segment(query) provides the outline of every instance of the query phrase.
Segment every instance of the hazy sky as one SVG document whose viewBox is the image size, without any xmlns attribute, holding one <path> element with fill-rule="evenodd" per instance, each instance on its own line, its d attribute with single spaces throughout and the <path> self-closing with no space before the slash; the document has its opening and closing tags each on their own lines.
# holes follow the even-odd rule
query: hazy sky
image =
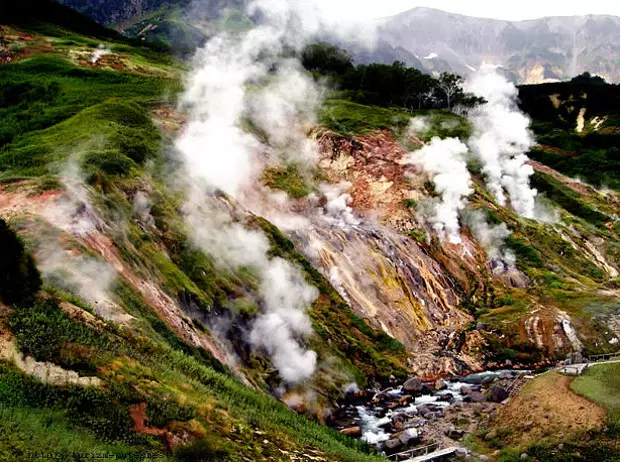
<svg viewBox="0 0 620 462">
<path fill-rule="evenodd" d="M 608 14 L 620 16 L 620 1 L 599 0 L 595 1 L 573 0 L 436 0 L 432 1 L 426 0 L 314 0 L 330 15 L 352 19 L 368 19 L 392 15 L 419 6 L 424 6 L 472 16 L 514 20 L 532 19 L 547 16 L 558 16 L 592 14 Z"/>
</svg>

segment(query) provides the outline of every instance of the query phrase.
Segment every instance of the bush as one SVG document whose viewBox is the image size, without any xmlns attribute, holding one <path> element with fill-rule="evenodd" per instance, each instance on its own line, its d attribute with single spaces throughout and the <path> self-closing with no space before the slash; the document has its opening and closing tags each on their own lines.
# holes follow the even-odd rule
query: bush
<svg viewBox="0 0 620 462">
<path fill-rule="evenodd" d="M 1 217 L 0 220 L 0 298 L 4 303 L 11 304 L 21 303 L 33 297 L 39 289 L 41 285 L 41 279 L 32 257 L 26 253 L 23 242 Z"/>
<path fill-rule="evenodd" d="M 173 453 L 176 460 L 186 462 L 202 462 L 221 461 L 228 460 L 231 453 L 228 447 L 216 447 L 214 443 L 205 439 L 199 439 L 192 443 L 175 447 Z"/>
</svg>

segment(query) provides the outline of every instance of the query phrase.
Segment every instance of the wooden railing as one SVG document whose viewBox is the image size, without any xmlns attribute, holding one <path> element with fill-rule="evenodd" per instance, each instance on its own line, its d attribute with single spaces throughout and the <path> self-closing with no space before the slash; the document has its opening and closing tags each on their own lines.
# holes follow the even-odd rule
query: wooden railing
<svg viewBox="0 0 620 462">
<path fill-rule="evenodd" d="M 441 443 L 433 443 L 428 445 L 416 448 L 410 449 L 406 451 L 388 456 L 388 459 L 395 461 L 404 461 L 412 458 L 417 456 L 424 455 L 437 451 L 441 449 Z"/>
<path fill-rule="evenodd" d="M 618 352 L 588 356 L 587 359 L 590 362 L 594 362 L 602 360 L 605 360 L 617 357 L 620 357 L 620 351 L 616 351 Z"/>
</svg>

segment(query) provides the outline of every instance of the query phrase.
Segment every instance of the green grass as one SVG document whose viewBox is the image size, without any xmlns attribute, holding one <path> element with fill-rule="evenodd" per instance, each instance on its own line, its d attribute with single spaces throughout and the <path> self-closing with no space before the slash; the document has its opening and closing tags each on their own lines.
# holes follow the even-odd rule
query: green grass
<svg viewBox="0 0 620 462">
<path fill-rule="evenodd" d="M 310 194 L 311 190 L 304 179 L 300 174 L 297 167 L 294 165 L 286 165 L 288 166 L 278 167 L 265 171 L 263 175 L 263 181 L 265 185 L 271 188 L 281 190 L 287 193 L 290 197 L 297 198 L 302 198 Z"/>
<path fill-rule="evenodd" d="M 392 109 L 375 106 L 368 106 L 344 100 L 327 100 L 323 106 L 319 113 L 319 123 L 323 126 L 343 135 L 348 134 L 363 134 L 373 130 L 392 129 L 399 134 L 408 124 L 411 116 L 403 110 L 396 108 Z"/>
<path fill-rule="evenodd" d="M 472 128 L 469 122 L 463 117 L 447 111 L 439 110 L 418 110 L 411 113 L 412 117 L 422 118 L 426 126 L 423 130 L 416 134 L 422 141 L 429 142 L 433 137 L 446 138 L 452 137 L 466 140 L 471 136 Z"/>
<path fill-rule="evenodd" d="M 129 458 L 137 458 L 145 450 L 125 443 L 108 443 L 100 440 L 90 431 L 86 429 L 77 429 L 66 420 L 66 413 L 61 410 L 41 409 L 25 406 L 8 407 L 0 404 L 0 460 L 46 460 L 47 455 L 69 461 L 82 461 L 91 460 L 92 454 L 107 454 L 120 460 L 124 457 Z M 162 451 L 157 451 L 146 448 L 152 453 L 153 457 L 158 456 L 162 460 L 169 460 Z"/>
<path fill-rule="evenodd" d="M 615 364 L 603 364 L 590 367 L 583 375 L 575 378 L 571 385 L 571 389 L 575 392 L 595 402 L 605 408 L 608 412 L 608 426 L 620 437 L 620 363 Z"/>
<path fill-rule="evenodd" d="M 26 147 L 36 150 L 32 154 L 40 156 L 59 141 L 61 146 L 71 146 L 71 141 L 92 137 L 100 130 L 103 137 L 111 130 L 106 128 L 107 121 L 134 127 L 135 119 L 120 108 L 120 116 L 109 106 L 81 114 L 84 110 L 111 100 L 126 105 L 137 104 L 148 105 L 158 102 L 166 90 L 174 93 L 179 90 L 178 82 L 168 79 L 111 71 L 93 70 L 78 68 L 59 56 L 33 57 L 21 62 L 2 65 L 0 76 L 0 119 L 4 120 L 0 128 L 0 170 L 11 169 L 14 162 L 27 163 L 21 157 L 29 154 L 20 152 Z M 68 125 L 51 128 L 76 116 Z M 62 136 L 69 136 L 69 141 L 63 141 Z"/>
<path fill-rule="evenodd" d="M 536 172 L 531 179 L 532 187 L 536 188 L 540 193 L 544 193 L 548 198 L 575 216 L 583 219 L 589 223 L 601 227 L 611 220 L 609 216 L 594 208 L 585 202 L 583 198 L 575 191 L 569 188 L 550 176 L 540 172 Z"/>
</svg>

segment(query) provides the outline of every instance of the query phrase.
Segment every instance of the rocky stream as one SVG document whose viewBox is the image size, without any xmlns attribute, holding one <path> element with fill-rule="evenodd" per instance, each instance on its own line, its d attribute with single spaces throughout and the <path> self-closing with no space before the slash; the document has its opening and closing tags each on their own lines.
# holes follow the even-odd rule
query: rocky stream
<svg viewBox="0 0 620 462">
<path fill-rule="evenodd" d="M 345 434 L 360 438 L 388 457 L 422 446 L 435 444 L 439 447 L 457 447 L 457 454 L 467 457 L 470 452 L 461 443 L 466 436 L 475 431 L 478 423 L 492 416 L 496 408 L 522 386 L 529 377 L 529 371 L 501 370 L 502 371 L 485 372 L 433 382 L 424 382 L 416 377 L 383 390 L 349 390 L 331 417 L 330 425 Z"/>
</svg>

